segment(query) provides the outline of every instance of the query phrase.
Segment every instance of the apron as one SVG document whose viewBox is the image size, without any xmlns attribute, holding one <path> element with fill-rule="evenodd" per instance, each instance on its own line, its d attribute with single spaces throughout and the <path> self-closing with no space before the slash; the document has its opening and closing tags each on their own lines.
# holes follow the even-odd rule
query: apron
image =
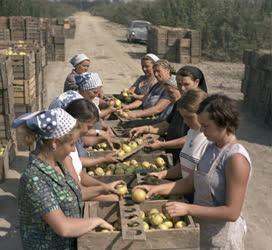
<svg viewBox="0 0 272 250">
<path fill-rule="evenodd" d="M 196 218 L 196 222 L 200 224 L 200 249 L 214 249 L 239 250 L 244 249 L 244 239 L 246 232 L 246 224 L 244 219 L 240 216 L 235 222 L 218 221 L 214 220 Z M 214 205 L 214 201 L 210 185 L 210 181 L 223 154 L 224 153 L 229 151 L 231 147 L 231 144 L 224 146 L 213 163 L 208 173 L 202 172 L 197 169 L 194 173 L 194 185 L 195 191 L 194 200 L 194 204 L 213 207 Z"/>
</svg>

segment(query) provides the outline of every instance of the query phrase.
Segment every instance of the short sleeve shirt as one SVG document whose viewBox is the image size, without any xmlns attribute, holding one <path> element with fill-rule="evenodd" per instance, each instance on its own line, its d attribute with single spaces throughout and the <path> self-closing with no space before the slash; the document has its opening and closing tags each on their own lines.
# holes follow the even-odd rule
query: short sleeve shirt
<svg viewBox="0 0 272 250">
<path fill-rule="evenodd" d="M 135 93 L 138 95 L 146 95 L 154 84 L 158 81 L 157 80 L 155 77 L 149 80 L 148 79 L 145 75 L 143 75 L 139 77 L 132 86 L 135 87 Z"/>
<path fill-rule="evenodd" d="M 157 83 L 154 85 L 153 85 L 149 92 L 144 98 L 142 106 L 143 106 L 143 109 L 146 109 L 154 106 L 162 99 L 170 100 L 170 98 L 166 89 L 163 84 Z M 159 114 L 159 121 L 164 120 L 168 117 L 172 110 L 173 106 L 174 105 L 170 104 L 169 105 L 164 111 Z"/>
<path fill-rule="evenodd" d="M 65 238 L 56 234 L 43 219 L 42 216 L 52 211 L 60 209 L 67 217 L 79 218 L 83 216 L 83 204 L 80 190 L 78 185 L 74 181 L 66 169 L 59 165 L 63 172 L 64 176 L 60 175 L 53 167 L 42 161 L 33 154 L 30 159 L 27 167 L 23 173 L 19 183 L 18 204 L 18 208 L 21 236 L 23 245 L 23 249 L 48 249 L 52 250 L 63 249 L 77 249 L 77 243 L 76 238 Z"/>
<path fill-rule="evenodd" d="M 64 92 L 69 91 L 67 90 L 72 90 L 76 91 L 78 90 L 78 86 L 75 81 L 75 75 L 77 75 L 77 73 L 73 70 L 67 77 L 64 83 Z"/>
</svg>

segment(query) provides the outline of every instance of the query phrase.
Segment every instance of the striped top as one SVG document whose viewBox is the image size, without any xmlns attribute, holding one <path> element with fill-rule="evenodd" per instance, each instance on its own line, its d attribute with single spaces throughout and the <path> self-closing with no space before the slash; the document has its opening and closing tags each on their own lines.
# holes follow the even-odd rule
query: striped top
<svg viewBox="0 0 272 250">
<path fill-rule="evenodd" d="M 204 153 L 209 142 L 203 133 L 199 130 L 189 129 L 189 130 L 186 136 L 186 140 L 184 145 L 181 151 L 180 152 L 180 162 L 182 173 L 183 178 L 185 178 L 196 169 L 196 165 L 197 166 L 200 159 Z"/>
</svg>

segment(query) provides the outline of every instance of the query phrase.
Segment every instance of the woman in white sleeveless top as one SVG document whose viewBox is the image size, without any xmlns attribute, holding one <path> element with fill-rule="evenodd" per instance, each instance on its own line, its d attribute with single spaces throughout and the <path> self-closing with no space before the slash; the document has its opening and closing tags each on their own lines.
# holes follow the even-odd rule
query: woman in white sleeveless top
<svg viewBox="0 0 272 250">
<path fill-rule="evenodd" d="M 157 186 L 143 186 L 148 192 L 147 197 L 157 194 L 163 195 L 172 194 L 186 194 L 194 192 L 194 204 L 189 204 L 181 202 L 168 202 L 165 208 L 172 217 L 189 215 L 194 216 L 196 220 L 200 225 L 200 239 L 201 249 L 244 249 L 244 238 L 246 231 L 246 224 L 241 214 L 251 170 L 251 162 L 247 151 L 237 140 L 235 133 L 238 127 L 238 120 L 239 114 L 234 101 L 224 95 L 212 95 L 203 101 L 200 105 L 198 112 L 198 118 L 201 125 L 201 129 L 209 141 L 213 142 L 207 148 L 196 169 L 192 175 L 175 183 L 171 183 Z"/>
</svg>

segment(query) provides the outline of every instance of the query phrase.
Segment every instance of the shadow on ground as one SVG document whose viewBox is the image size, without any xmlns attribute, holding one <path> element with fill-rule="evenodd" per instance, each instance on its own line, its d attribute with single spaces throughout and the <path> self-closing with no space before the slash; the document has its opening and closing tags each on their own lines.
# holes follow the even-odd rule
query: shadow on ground
<svg viewBox="0 0 272 250">
<path fill-rule="evenodd" d="M 22 249 L 21 244 L 19 230 L 19 225 L 17 216 L 18 210 L 17 197 L 18 191 L 19 177 L 25 168 L 27 164 L 28 158 L 27 156 L 17 156 L 11 164 L 7 179 L 2 183 L 0 185 L 0 205 L 1 203 L 0 210 L 0 249 L 10 250 L 14 250 L 14 249 L 18 250 Z"/>
<path fill-rule="evenodd" d="M 272 130 L 266 125 L 264 123 L 261 118 L 259 118 L 248 111 L 248 109 L 242 105 L 242 100 L 239 105 L 240 105 L 241 114 L 240 117 L 240 126 L 237 133 L 239 140 L 243 140 L 248 142 L 250 143 L 254 143 L 267 146 L 271 146 L 272 144 Z"/>
</svg>

